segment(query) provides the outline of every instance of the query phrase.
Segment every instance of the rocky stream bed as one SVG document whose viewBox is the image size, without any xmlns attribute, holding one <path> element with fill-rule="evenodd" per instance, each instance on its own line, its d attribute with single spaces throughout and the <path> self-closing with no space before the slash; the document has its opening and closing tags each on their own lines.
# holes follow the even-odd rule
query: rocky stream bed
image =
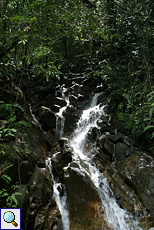
<svg viewBox="0 0 154 230">
<path fill-rule="evenodd" d="M 29 230 L 108 230 L 134 230 L 141 229 L 145 230 L 154 229 L 154 159 L 152 155 L 136 147 L 133 137 L 127 136 L 124 127 L 119 123 L 118 119 L 111 114 L 108 104 L 108 96 L 103 86 L 97 81 L 93 79 L 86 80 L 80 77 L 68 80 L 63 84 L 56 86 L 50 85 L 37 89 L 34 94 L 30 96 L 29 91 L 25 91 L 26 99 L 20 103 L 24 103 L 24 111 L 19 118 L 27 120 L 31 125 L 20 129 L 15 140 L 8 143 L 2 143 L 7 155 L 0 156 L 1 168 L 3 168 L 10 163 L 14 165 L 6 171 L 11 178 L 13 183 L 19 184 L 18 191 L 22 193 L 22 196 L 18 196 L 18 200 L 22 215 L 22 230 Z M 1 96 L 3 100 L 13 97 L 7 90 L 1 89 Z M 93 108 L 89 112 L 94 96 L 97 95 L 95 102 L 95 115 Z M 89 120 L 83 117 L 81 125 L 81 118 L 84 110 L 88 111 Z M 106 203 L 102 202 L 108 192 L 108 199 Z M 5 188 L 5 185 L 1 179 L 1 186 Z M 117 209 L 117 218 L 113 214 Z M 77 143 L 75 137 L 81 140 Z M 97 177 L 93 178 L 96 174 L 100 174 Z M 61 203 L 59 207 L 57 202 Z M 74 154 L 78 151 L 78 155 Z M 79 135 L 85 133 L 83 136 Z"/>
</svg>

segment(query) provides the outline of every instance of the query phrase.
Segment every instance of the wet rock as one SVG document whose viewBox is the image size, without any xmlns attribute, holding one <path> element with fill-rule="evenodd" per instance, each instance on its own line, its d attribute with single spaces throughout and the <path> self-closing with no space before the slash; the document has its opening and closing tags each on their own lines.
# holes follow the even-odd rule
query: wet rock
<svg viewBox="0 0 154 230">
<path fill-rule="evenodd" d="M 75 128 L 76 124 L 76 121 L 77 123 L 79 117 L 78 112 L 75 108 L 69 106 L 64 113 L 65 118 L 65 122 L 64 133 L 67 135 L 71 134 Z"/>
<path fill-rule="evenodd" d="M 152 217 L 154 218 L 154 201 L 153 203 L 154 197 L 154 181 L 153 177 L 154 173 L 154 168 L 150 168 L 146 167 L 147 168 L 141 168 L 136 172 L 135 183 L 136 181 L 135 185 L 137 192 L 141 198 L 145 207 L 149 210 Z"/>
<path fill-rule="evenodd" d="M 26 184 L 28 181 L 28 173 L 31 169 L 31 166 L 29 161 L 25 160 L 26 161 L 22 161 L 20 164 L 20 180 L 22 184 Z"/>
<path fill-rule="evenodd" d="M 123 139 L 123 141 L 127 146 L 132 147 L 134 145 L 135 141 L 129 137 L 127 136 L 126 135 Z"/>
<path fill-rule="evenodd" d="M 107 136 L 103 135 L 99 138 L 99 139 L 98 143 L 102 150 L 108 155 L 109 155 L 109 156 L 111 160 L 114 152 L 114 144 L 109 140 Z"/>
<path fill-rule="evenodd" d="M 127 147 L 126 145 L 120 142 L 117 143 L 117 145 L 116 143 L 114 147 L 115 157 L 118 161 L 119 160 L 123 159 L 131 155 L 132 151 L 132 149 Z"/>
<path fill-rule="evenodd" d="M 114 143 L 117 143 L 118 141 L 121 142 L 123 141 L 124 137 L 119 134 L 115 134 L 117 135 L 108 135 L 108 139 Z"/>
<path fill-rule="evenodd" d="M 67 105 L 67 103 L 64 99 L 59 97 L 55 97 L 52 101 L 52 104 L 55 104 L 61 106 L 59 107 L 63 107 Z"/>
<path fill-rule="evenodd" d="M 90 141 L 94 143 L 96 142 L 98 138 L 100 133 L 99 134 L 99 129 L 95 127 L 94 127 L 90 129 L 87 135 L 87 137 L 89 140 Z"/>
<path fill-rule="evenodd" d="M 59 140 L 59 144 L 61 148 L 61 150 L 64 146 L 66 145 L 64 144 L 69 142 L 68 138 L 64 137 L 63 137 Z"/>
<path fill-rule="evenodd" d="M 117 162 L 116 167 L 117 168 L 118 168 L 119 173 L 124 180 L 130 188 L 132 188 L 141 200 L 142 203 L 146 209 L 146 210 L 150 212 L 152 218 L 151 223 L 154 225 L 154 197 L 154 189 L 153 191 L 154 185 L 153 175 L 154 173 L 154 159 L 144 153 L 138 151 L 122 161 L 123 162 Z"/>
<path fill-rule="evenodd" d="M 61 138 L 59 142 L 60 147 L 60 151 L 59 152 L 55 152 L 52 156 L 53 166 L 54 170 L 56 171 L 58 175 L 62 176 L 63 174 L 63 168 L 67 166 L 72 160 L 72 151 L 73 151 L 69 144 L 69 142 L 67 138 Z"/>
<path fill-rule="evenodd" d="M 47 149 L 47 145 L 42 135 L 43 135 L 39 129 L 35 127 L 30 127 L 32 128 L 25 128 L 26 134 L 25 138 L 24 136 L 25 141 L 27 144 L 27 148 L 29 148 L 29 156 L 31 156 L 31 157 L 27 159 L 34 158 L 36 162 L 41 159 L 45 159 L 46 157 Z"/>
<path fill-rule="evenodd" d="M 85 79 L 80 83 L 83 84 L 84 87 L 87 86 L 92 90 L 94 91 L 96 88 L 96 87 L 99 83 L 99 79 L 89 78 Z"/>
<path fill-rule="evenodd" d="M 103 104 L 107 102 L 109 96 L 104 92 L 102 92 L 98 97 L 97 104 L 101 104 L 99 103 Z"/>
<path fill-rule="evenodd" d="M 77 103 L 83 102 L 86 98 L 84 95 L 78 94 L 77 99 Z"/>
<path fill-rule="evenodd" d="M 21 193 L 21 195 L 16 196 L 18 203 L 18 207 L 21 208 L 21 221 L 22 227 L 24 230 L 26 225 L 26 221 L 27 221 L 25 217 L 27 216 L 27 214 L 29 203 L 29 194 L 27 185 L 19 185 L 18 190 L 17 188 L 17 192 Z"/>
<path fill-rule="evenodd" d="M 51 105 L 50 109 L 55 113 L 59 112 L 59 111 L 61 107 L 59 105 L 53 104 L 55 105 Z"/>
<path fill-rule="evenodd" d="M 55 95 L 57 97 L 62 98 L 62 92 L 60 90 L 56 90 Z"/>
<path fill-rule="evenodd" d="M 69 141 L 68 139 L 63 137 L 64 138 L 61 138 L 59 142 L 61 150 L 61 151 L 64 155 L 69 154 L 71 155 L 72 154 L 73 148 L 70 146 Z"/>
<path fill-rule="evenodd" d="M 104 91 L 104 86 L 101 84 L 97 86 L 95 90 L 95 93 L 100 93 Z"/>
<path fill-rule="evenodd" d="M 82 86 L 84 85 L 80 85 L 76 83 L 70 88 L 72 92 L 76 97 L 80 94 L 85 96 L 85 97 L 89 98 L 89 93 L 93 92 L 92 91 L 92 89 L 87 85 Z"/>
<path fill-rule="evenodd" d="M 40 168 L 45 168 L 46 166 L 45 161 L 44 160 L 40 160 L 37 164 L 37 167 Z"/>
<path fill-rule="evenodd" d="M 55 135 L 53 135 L 52 131 L 49 131 L 45 133 L 45 138 L 52 147 L 56 146 L 58 144 L 57 137 L 56 139 Z"/>
<path fill-rule="evenodd" d="M 132 146 L 130 147 L 128 146 L 124 143 L 119 142 L 116 141 L 120 141 L 121 139 L 121 137 L 116 135 L 114 139 L 113 135 L 102 135 L 99 139 L 98 143 L 101 148 L 104 152 L 106 154 L 109 156 L 111 161 L 120 160 L 125 158 L 129 156 L 133 152 L 133 148 Z M 117 142 L 117 143 L 115 144 L 114 142 Z M 111 139 L 112 141 L 112 142 L 110 141 Z"/>
<path fill-rule="evenodd" d="M 104 166 L 109 163 L 110 163 L 109 160 L 109 159 L 105 153 L 104 155 L 104 152 L 99 148 L 97 148 L 96 151 L 95 155 L 94 160 L 101 172 L 102 171 L 103 171 L 105 167 Z"/>
<path fill-rule="evenodd" d="M 38 95 L 44 97 L 48 95 L 49 94 L 55 95 L 54 94 L 55 89 L 53 85 L 49 85 L 47 86 L 41 86 L 36 92 Z"/>
<path fill-rule="evenodd" d="M 68 80 L 69 84 L 69 86 L 72 82 L 80 84 L 84 79 L 84 77 L 82 76 L 78 76 L 76 75 L 75 77 L 75 73 L 74 75 L 69 76 Z"/>
<path fill-rule="evenodd" d="M 73 104 L 76 102 L 77 98 L 77 97 L 73 95 L 72 94 L 69 98 L 70 103 Z"/>
<path fill-rule="evenodd" d="M 55 128 L 56 124 L 56 117 L 53 111 L 50 110 L 50 109 L 43 106 L 41 108 L 40 114 L 39 121 L 41 125 L 43 130 L 45 131 L 49 131 L 51 129 Z"/>
<path fill-rule="evenodd" d="M 61 151 L 57 152 L 54 155 L 53 153 L 52 159 L 53 163 L 53 167 L 57 174 L 61 177 L 63 177 L 63 168 L 65 167 L 71 162 L 72 158 L 72 149 L 68 147 L 68 149 L 65 145 L 64 147 Z"/>
<path fill-rule="evenodd" d="M 71 92 L 76 92 L 76 94 L 79 89 L 81 85 L 77 84 L 79 83 L 72 82 L 72 86 L 70 88 Z"/>
<path fill-rule="evenodd" d="M 70 217 L 70 228 L 71 230 L 75 230 L 82 229 L 80 230 L 105 229 L 112 229 L 107 227 L 107 225 L 104 220 L 104 214 L 101 206 L 101 202 L 98 194 L 95 189 L 95 188 L 85 173 L 78 168 L 76 167 L 68 167 L 65 173 L 65 181 L 67 196 L 69 213 Z"/>
<path fill-rule="evenodd" d="M 57 162 L 56 163 L 60 162 L 60 161 L 62 158 L 62 153 L 61 152 L 57 152 L 53 154 L 52 157 L 53 162 Z"/>
<path fill-rule="evenodd" d="M 41 204 L 44 205 L 47 203 L 52 194 L 52 181 L 51 176 L 47 169 L 45 168 L 40 168 L 36 167 L 33 174 L 28 183 L 29 188 L 29 192 L 32 198 L 35 199 L 35 203 Z"/>
</svg>

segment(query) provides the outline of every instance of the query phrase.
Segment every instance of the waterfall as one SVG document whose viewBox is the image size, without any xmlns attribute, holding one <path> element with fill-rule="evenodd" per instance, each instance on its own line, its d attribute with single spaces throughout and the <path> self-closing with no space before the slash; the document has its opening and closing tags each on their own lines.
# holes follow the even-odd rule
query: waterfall
<svg viewBox="0 0 154 230">
<path fill-rule="evenodd" d="M 64 130 L 65 118 L 63 115 L 64 111 L 66 110 L 69 105 L 69 97 L 65 95 L 66 91 L 66 89 L 63 85 L 61 89 L 62 95 L 62 97 L 66 102 L 67 103 L 66 106 L 62 107 L 56 115 L 57 115 L 56 118 L 56 130 L 59 130 L 60 134 L 59 135 L 60 139 L 64 134 Z"/>
<path fill-rule="evenodd" d="M 30 116 L 31 114 L 33 124 L 37 125 L 43 133 L 44 133 L 44 132 L 39 122 L 34 114 L 32 110 L 31 104 L 29 102 L 29 106 Z"/>
<path fill-rule="evenodd" d="M 114 195 L 106 179 L 102 173 L 97 169 L 94 163 L 90 157 L 86 148 L 86 137 L 88 133 L 91 128 L 95 127 L 99 128 L 97 124 L 102 115 L 105 115 L 104 108 L 105 110 L 106 105 L 97 105 L 97 101 L 99 94 L 95 94 L 88 109 L 84 110 L 77 124 L 77 127 L 73 134 L 73 136 L 70 140 L 70 144 L 74 151 L 73 154 L 73 158 L 80 168 L 82 170 L 88 175 L 95 187 L 100 197 L 102 205 L 102 209 L 104 210 L 105 214 L 105 219 L 109 226 L 116 230 L 141 230 L 142 228 L 138 226 L 138 224 L 128 212 L 119 207 L 119 206 L 116 202 Z"/>
<path fill-rule="evenodd" d="M 67 230 L 71 229 L 68 227 L 70 226 L 68 212 L 66 202 L 66 196 L 65 192 L 63 196 L 62 197 L 59 191 L 59 188 L 63 187 L 62 186 L 62 184 L 57 182 L 56 181 L 54 178 L 52 171 L 52 168 L 51 159 L 49 156 L 46 161 L 46 164 L 49 169 L 49 171 L 51 175 L 53 183 L 53 195 L 54 197 L 60 212 L 62 220 L 63 230 Z"/>
</svg>

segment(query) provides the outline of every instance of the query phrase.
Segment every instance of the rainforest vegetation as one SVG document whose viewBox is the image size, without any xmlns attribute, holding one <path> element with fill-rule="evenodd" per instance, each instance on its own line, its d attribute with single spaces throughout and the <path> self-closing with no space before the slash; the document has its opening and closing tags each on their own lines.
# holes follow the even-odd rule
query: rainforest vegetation
<svg viewBox="0 0 154 230">
<path fill-rule="evenodd" d="M 119 119 L 126 128 L 129 133 L 134 136 L 139 145 L 154 138 L 154 80 L 153 76 L 154 70 L 154 2 L 150 0 L 106 0 L 102 1 L 68 0 L 0 0 L 0 83 L 2 88 L 11 83 L 19 88 L 22 86 L 22 90 L 35 87 L 51 84 L 55 85 L 69 77 L 81 75 L 86 78 L 98 78 L 106 85 L 106 89 L 110 94 L 109 102 L 111 106 L 111 110 Z M 12 124 L 16 122 L 16 115 L 14 110 L 14 106 L 18 107 L 17 110 L 22 110 L 17 104 L 19 100 L 7 102 L 1 100 L 0 109 L 0 120 L 7 120 L 5 124 L 1 122 L 0 133 L 1 140 L 6 140 L 15 134 L 16 130 Z"/>
</svg>

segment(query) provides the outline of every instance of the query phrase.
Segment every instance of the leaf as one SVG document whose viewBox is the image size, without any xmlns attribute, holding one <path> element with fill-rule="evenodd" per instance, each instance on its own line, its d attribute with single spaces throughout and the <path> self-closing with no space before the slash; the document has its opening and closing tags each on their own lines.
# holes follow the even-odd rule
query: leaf
<svg viewBox="0 0 154 230">
<path fill-rule="evenodd" d="M 10 183 L 12 180 L 8 175 L 4 174 L 3 176 L 2 174 L 3 181 L 4 179 L 6 183 Z"/>
<path fill-rule="evenodd" d="M 149 114 L 150 120 L 152 118 L 153 110 L 154 112 L 154 107 L 152 107 L 151 109 L 150 107 Z"/>
<path fill-rule="evenodd" d="M 15 196 L 17 194 L 13 193 L 10 197 L 15 203 L 16 205 L 18 203 L 17 200 Z"/>
<path fill-rule="evenodd" d="M 152 120 L 148 117 L 144 118 L 144 121 L 148 121 Z"/>
<path fill-rule="evenodd" d="M 18 131 L 14 128 L 10 129 L 11 132 L 16 132 Z"/>
<path fill-rule="evenodd" d="M 17 121 L 16 126 L 19 127 L 23 126 L 27 127 L 31 127 L 32 126 L 29 122 L 22 120 L 18 122 Z"/>
<path fill-rule="evenodd" d="M 150 125 L 144 128 L 144 132 L 148 130 L 149 129 L 154 128 L 154 125 Z"/>
<path fill-rule="evenodd" d="M 12 116 L 8 119 L 8 122 L 14 122 L 16 119 L 16 115 Z"/>
<path fill-rule="evenodd" d="M 0 196 L 4 197 L 10 195 L 6 192 L 5 192 Z"/>
<path fill-rule="evenodd" d="M 6 171 L 7 169 L 13 166 L 13 164 L 11 164 L 9 165 L 4 168 L 2 172 Z"/>
<path fill-rule="evenodd" d="M 3 192 L 6 192 L 6 189 L 2 189 L 1 191 L 0 189 L 0 195 L 5 193 Z"/>
<path fill-rule="evenodd" d="M 123 97 L 127 100 L 129 101 L 130 99 L 130 94 L 128 92 L 127 94 L 123 94 Z"/>
</svg>

